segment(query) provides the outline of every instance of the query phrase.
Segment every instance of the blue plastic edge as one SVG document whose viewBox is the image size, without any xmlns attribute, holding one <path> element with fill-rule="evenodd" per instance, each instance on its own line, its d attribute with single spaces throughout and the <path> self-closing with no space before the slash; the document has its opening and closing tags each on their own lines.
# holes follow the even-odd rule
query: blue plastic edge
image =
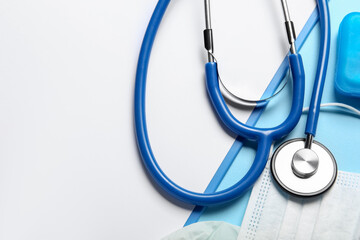
<svg viewBox="0 0 360 240">
<path fill-rule="evenodd" d="M 236 157 L 239 152 L 243 146 L 243 144 L 240 137 L 236 137 L 235 141 L 216 172 L 207 187 L 204 193 L 208 193 L 215 192 L 219 186 Z M 282 80 L 285 76 L 289 68 L 289 63 L 287 57 L 285 57 L 270 83 L 264 92 L 262 98 L 270 96 L 275 92 Z M 311 31 L 317 23 L 319 17 L 318 13 L 317 8 L 315 8 L 299 35 L 296 41 L 296 47 L 300 50 L 309 35 Z M 196 206 L 185 223 L 184 227 L 197 222 L 200 218 L 200 217 L 206 209 L 206 207 Z M 251 126 L 255 126 L 261 115 L 265 109 L 265 107 L 260 108 L 255 108 L 246 123 L 247 125 Z"/>
<path fill-rule="evenodd" d="M 342 47 L 340 43 L 341 43 L 341 40 L 343 33 L 344 24 L 348 24 L 347 23 L 350 17 L 354 15 L 359 15 L 360 17 L 360 12 L 354 12 L 347 14 L 342 20 L 339 28 L 338 41 L 338 45 L 337 49 L 338 55 L 336 62 L 336 68 L 335 81 L 334 85 L 337 92 L 342 95 L 346 97 L 354 98 L 359 98 L 360 96 L 360 92 L 352 92 L 347 89 L 344 89 L 343 85 L 342 87 L 341 85 L 341 81 L 339 78 L 339 73 L 338 71 L 341 60 L 343 60 L 340 56 L 340 52 Z"/>
</svg>

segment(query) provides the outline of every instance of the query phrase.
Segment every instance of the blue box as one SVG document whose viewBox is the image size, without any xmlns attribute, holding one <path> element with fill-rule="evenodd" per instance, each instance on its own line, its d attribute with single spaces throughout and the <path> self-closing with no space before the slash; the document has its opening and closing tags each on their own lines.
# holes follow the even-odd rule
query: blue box
<svg viewBox="0 0 360 240">
<path fill-rule="evenodd" d="M 337 92 L 345 96 L 356 97 L 360 97 L 360 12 L 354 12 L 345 16 L 341 23 L 339 31 L 338 42 L 338 52 L 336 68 L 335 85 Z"/>
</svg>

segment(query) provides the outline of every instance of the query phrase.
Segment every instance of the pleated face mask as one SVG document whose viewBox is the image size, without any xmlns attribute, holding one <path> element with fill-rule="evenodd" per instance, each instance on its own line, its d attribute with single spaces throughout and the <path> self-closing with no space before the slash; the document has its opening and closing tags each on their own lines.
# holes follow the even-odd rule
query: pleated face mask
<svg viewBox="0 0 360 240">
<path fill-rule="evenodd" d="M 330 240 L 360 239 L 360 174 L 344 172 L 339 171 L 336 182 L 330 190 L 320 196 L 309 198 L 302 198 L 293 196 L 288 194 L 278 187 L 272 179 L 268 165 L 253 188 L 251 195 L 238 238 L 238 240 L 248 239 L 251 240 L 265 240 L 284 239 L 307 240 L 314 239 L 319 240 L 323 239 Z"/>
</svg>

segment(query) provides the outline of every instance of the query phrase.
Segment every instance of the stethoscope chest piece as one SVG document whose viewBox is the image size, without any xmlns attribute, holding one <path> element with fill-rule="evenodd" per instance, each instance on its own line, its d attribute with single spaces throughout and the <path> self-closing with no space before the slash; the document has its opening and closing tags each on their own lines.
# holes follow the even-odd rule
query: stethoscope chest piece
<svg viewBox="0 0 360 240">
<path fill-rule="evenodd" d="M 318 195 L 324 192 L 330 188 L 336 180 L 337 172 L 337 165 L 334 157 L 330 151 L 323 145 L 315 141 L 312 142 L 311 149 L 305 147 L 305 139 L 292 139 L 280 145 L 271 158 L 271 170 L 275 180 L 281 187 L 292 194 L 300 196 L 309 196 L 307 197 Z"/>
</svg>

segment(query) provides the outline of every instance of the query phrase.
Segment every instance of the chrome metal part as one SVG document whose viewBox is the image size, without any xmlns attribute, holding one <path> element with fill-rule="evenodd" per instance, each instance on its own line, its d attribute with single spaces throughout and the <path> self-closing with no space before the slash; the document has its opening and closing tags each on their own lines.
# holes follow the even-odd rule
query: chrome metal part
<svg viewBox="0 0 360 240">
<path fill-rule="evenodd" d="M 287 2 L 287 0 L 281 0 L 283 12 L 284 13 L 285 21 L 291 21 L 290 17 L 289 8 Z"/>
<path fill-rule="evenodd" d="M 301 178 L 306 178 L 310 177 L 315 174 L 318 168 L 319 162 L 319 158 L 317 154 L 312 150 L 307 148 L 305 148 L 298 150 L 294 155 L 291 164 L 294 174 Z"/>
<path fill-rule="evenodd" d="M 204 0 L 205 12 L 205 24 L 206 28 L 204 31 L 204 37 L 205 47 L 208 52 L 208 61 L 210 62 L 214 62 L 213 51 L 214 53 L 213 46 L 213 39 L 211 23 L 211 15 L 210 4 L 210 0 Z"/>
<path fill-rule="evenodd" d="M 255 99 L 248 99 L 242 98 L 238 96 L 229 90 L 225 85 L 220 75 L 219 69 L 218 71 L 217 69 L 218 74 L 219 86 L 221 92 L 224 98 L 228 101 L 234 104 L 236 104 L 244 106 L 262 107 L 266 105 L 268 101 L 275 97 L 276 96 L 285 89 L 286 86 L 288 82 L 289 76 L 288 77 L 289 71 L 283 80 L 284 82 L 280 88 L 274 93 L 270 96 L 262 99 L 253 100 Z M 214 55 L 212 54 L 215 63 L 217 61 Z"/>
<path fill-rule="evenodd" d="M 316 141 L 313 141 L 311 149 L 305 148 L 306 139 L 300 138 L 302 139 L 296 139 L 290 140 L 280 145 L 273 155 L 271 161 L 271 170 L 275 180 L 281 187 L 290 193 L 298 196 L 307 197 L 319 195 L 327 190 L 332 186 L 336 179 L 337 173 L 337 165 L 334 157 L 328 149 L 323 145 Z M 317 157 L 318 161 L 316 164 L 316 159 Z"/>
<path fill-rule="evenodd" d="M 310 149 L 311 149 L 311 148 L 313 141 L 313 135 L 309 134 L 308 133 L 305 144 L 305 148 Z"/>
<path fill-rule="evenodd" d="M 205 0 L 205 17 L 206 29 L 210 29 L 212 28 L 211 25 L 211 17 L 210 4 L 210 0 Z"/>
<path fill-rule="evenodd" d="M 220 90 L 223 96 L 230 102 L 234 104 L 239 105 L 252 106 L 261 107 L 266 105 L 268 100 L 272 98 L 282 91 L 285 87 L 287 83 L 287 78 L 283 86 L 276 92 L 271 96 L 267 97 L 263 99 L 255 100 L 246 99 L 238 96 L 228 89 L 222 81 L 219 73 L 218 73 L 220 85 Z M 214 56 L 213 36 L 211 18 L 211 13 L 210 0 L 204 0 L 205 14 L 205 24 L 206 28 L 204 31 L 204 38 L 205 48 L 208 54 L 208 62 L 218 62 Z M 296 54 L 296 48 L 295 43 L 296 37 L 294 25 L 291 20 L 288 6 L 286 0 L 281 0 L 282 4 L 283 11 L 285 18 L 285 23 L 288 39 L 290 46 L 290 50 L 292 54 Z"/>
<path fill-rule="evenodd" d="M 293 22 L 291 21 L 290 14 L 287 2 L 287 0 L 281 0 L 283 10 L 285 21 L 285 25 L 288 39 L 290 46 L 290 51 L 292 54 L 296 54 L 297 51 L 296 48 L 295 44 L 296 36 L 295 28 Z"/>
</svg>

